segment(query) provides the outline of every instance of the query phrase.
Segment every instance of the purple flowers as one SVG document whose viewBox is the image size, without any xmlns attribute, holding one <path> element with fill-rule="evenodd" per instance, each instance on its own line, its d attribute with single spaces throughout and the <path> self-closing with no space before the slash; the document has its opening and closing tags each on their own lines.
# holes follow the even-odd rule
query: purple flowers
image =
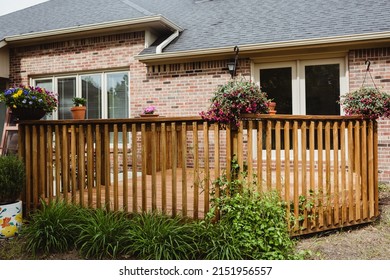
<svg viewBox="0 0 390 280">
<path fill-rule="evenodd" d="M 42 88 L 38 87 L 19 85 L 8 89 L 2 93 L 0 93 L 0 102 L 4 102 L 9 108 L 23 108 L 42 109 L 46 112 L 50 113 L 56 109 L 58 105 L 58 101 L 55 94 Z"/>
<path fill-rule="evenodd" d="M 375 88 L 368 88 L 362 87 L 355 91 L 348 93 L 340 98 L 340 103 L 344 110 L 346 115 L 360 115 L 364 118 L 374 119 L 383 118 L 390 118 L 390 95 L 386 93 L 382 92 Z"/>
<path fill-rule="evenodd" d="M 238 127 L 240 115 L 244 113 L 268 113 L 268 104 L 270 100 L 267 98 L 267 94 L 261 91 L 260 87 L 251 82 L 233 80 L 224 85 L 220 86 L 214 94 L 214 96 L 211 100 L 212 103 L 209 109 L 200 113 L 200 115 L 203 119 L 216 122 L 223 124 L 233 124 L 233 126 Z"/>
</svg>

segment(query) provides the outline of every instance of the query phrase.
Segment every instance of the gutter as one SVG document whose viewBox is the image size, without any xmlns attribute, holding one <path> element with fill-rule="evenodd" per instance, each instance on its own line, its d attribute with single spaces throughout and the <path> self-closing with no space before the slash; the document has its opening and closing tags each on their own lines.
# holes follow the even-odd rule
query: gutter
<svg viewBox="0 0 390 280">
<path fill-rule="evenodd" d="M 92 24 L 73 27 L 67 28 L 56 29 L 52 30 L 29 33 L 18 35 L 8 36 L 3 39 L 3 41 L 8 42 L 15 42 L 25 40 L 36 39 L 44 37 L 56 36 L 61 35 L 66 35 L 74 33 L 93 31 L 101 29 L 124 27 L 130 25 L 146 25 L 159 22 L 168 27 L 169 29 L 182 31 L 183 29 L 179 26 L 174 23 L 161 15 L 156 15 L 154 16 L 149 16 L 135 19 L 114 21 L 102 23 Z M 2 42 L 0 41 L 0 47 Z"/>
<path fill-rule="evenodd" d="M 7 45 L 7 43 L 4 39 L 0 41 L 0 48 L 2 48 Z"/>
<path fill-rule="evenodd" d="M 285 48 L 295 48 L 312 46 L 331 45 L 342 45 L 358 43 L 362 41 L 377 40 L 386 40 L 390 39 L 390 32 L 384 32 L 361 34 L 349 35 L 320 38 L 298 40 L 275 42 L 255 44 L 240 45 L 240 53 L 251 53 L 265 50 L 269 50 Z M 189 50 L 163 53 L 162 52 L 154 54 L 137 55 L 135 58 L 142 62 L 150 62 L 169 59 L 176 59 L 201 56 L 214 55 L 230 55 L 234 46 L 230 46 L 226 47 Z"/>
<path fill-rule="evenodd" d="M 163 49 L 164 48 L 168 45 L 175 39 L 180 35 L 179 30 L 176 30 L 176 31 L 160 44 L 157 46 L 156 50 L 156 54 L 161 54 Z"/>
</svg>

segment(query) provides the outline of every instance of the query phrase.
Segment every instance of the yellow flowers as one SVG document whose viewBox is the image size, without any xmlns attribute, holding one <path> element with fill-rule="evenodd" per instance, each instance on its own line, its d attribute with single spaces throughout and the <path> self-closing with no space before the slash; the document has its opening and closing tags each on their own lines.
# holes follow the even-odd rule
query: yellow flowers
<svg viewBox="0 0 390 280">
<path fill-rule="evenodd" d="M 13 93 L 13 97 L 16 98 L 17 98 L 23 94 L 23 90 L 21 89 L 19 89 L 14 95 Z"/>
</svg>

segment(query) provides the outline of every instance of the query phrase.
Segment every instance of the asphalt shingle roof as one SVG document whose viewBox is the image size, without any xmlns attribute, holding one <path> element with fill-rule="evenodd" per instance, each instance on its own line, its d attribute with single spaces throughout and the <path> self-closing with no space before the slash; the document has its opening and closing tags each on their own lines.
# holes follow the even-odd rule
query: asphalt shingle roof
<svg viewBox="0 0 390 280">
<path fill-rule="evenodd" d="M 178 38 L 165 48 L 163 52 L 172 52 L 243 45 L 310 39 L 390 31 L 390 0 L 356 0 L 352 1 L 338 0 L 196 0 L 52 0 L 21 11 L 0 17 L 0 39 L 12 35 L 98 23 L 127 19 L 132 19 L 161 14 L 184 29 Z M 153 52 L 152 48 L 143 53 Z"/>
</svg>

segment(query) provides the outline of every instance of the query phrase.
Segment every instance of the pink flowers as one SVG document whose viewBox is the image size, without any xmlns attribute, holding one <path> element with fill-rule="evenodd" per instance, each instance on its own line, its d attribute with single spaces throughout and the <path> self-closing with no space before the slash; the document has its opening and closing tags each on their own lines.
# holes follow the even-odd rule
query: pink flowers
<svg viewBox="0 0 390 280">
<path fill-rule="evenodd" d="M 154 106 L 150 106 L 146 107 L 143 111 L 143 114 L 153 114 L 156 109 L 156 107 Z"/>
<path fill-rule="evenodd" d="M 363 118 L 375 119 L 382 118 L 390 118 L 390 95 L 386 93 L 382 92 L 375 88 L 367 88 L 363 87 L 355 91 L 348 93 L 340 98 L 340 103 L 344 110 L 347 115 L 362 115 Z"/>
<path fill-rule="evenodd" d="M 228 82 L 228 83 L 219 87 L 214 94 L 214 96 L 211 100 L 212 103 L 209 109 L 200 113 L 200 115 L 203 119 L 224 124 L 232 124 L 237 127 L 239 126 L 239 118 L 242 113 L 268 113 L 268 103 L 267 94 L 261 91 L 260 87 L 251 82 L 234 80 Z"/>
</svg>

